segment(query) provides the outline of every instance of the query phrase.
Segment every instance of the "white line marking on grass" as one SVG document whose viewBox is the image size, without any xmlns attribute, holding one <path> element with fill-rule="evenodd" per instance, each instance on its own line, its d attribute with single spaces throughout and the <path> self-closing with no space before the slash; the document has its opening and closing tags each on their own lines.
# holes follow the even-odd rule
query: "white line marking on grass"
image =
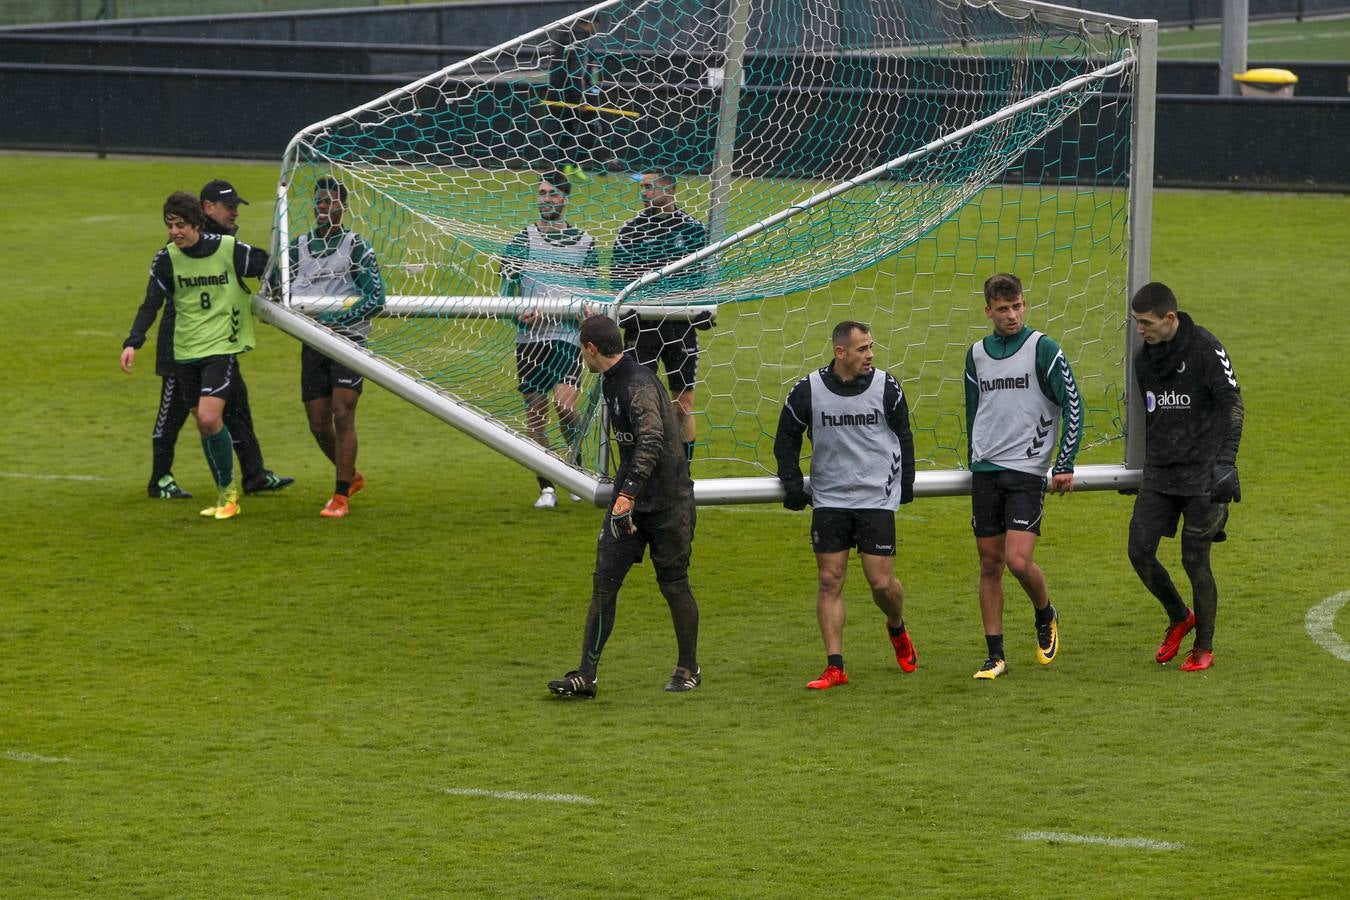
<svg viewBox="0 0 1350 900">
<path fill-rule="evenodd" d="M 447 788 L 445 793 L 457 796 L 476 797 L 495 799 L 548 802 L 591 805 L 596 804 L 600 801 L 581 795 L 517 792 L 519 791 L 501 791 L 473 788 Z"/>
<path fill-rule="evenodd" d="M 26 762 L 48 764 L 66 763 L 73 762 L 72 759 L 64 757 L 51 757 L 18 751 L 4 751 L 0 753 L 0 758 L 16 762 Z"/>
<path fill-rule="evenodd" d="M 1019 837 L 1022 841 L 1061 843 L 1088 844 L 1135 849 L 1158 850 L 1184 850 L 1184 844 L 1141 838 L 1117 838 L 1048 831 L 1023 832 Z"/>
<path fill-rule="evenodd" d="M 63 480 L 86 481 L 102 481 L 108 479 L 102 476 L 86 475 L 67 475 L 0 471 L 0 477 L 39 480 Z"/>
<path fill-rule="evenodd" d="M 1305 620 L 1305 627 L 1309 635 L 1316 643 L 1341 660 L 1350 662 L 1350 646 L 1335 629 L 1335 617 L 1338 611 L 1350 601 L 1350 591 L 1343 591 L 1328 598 L 1309 610 Z"/>
</svg>

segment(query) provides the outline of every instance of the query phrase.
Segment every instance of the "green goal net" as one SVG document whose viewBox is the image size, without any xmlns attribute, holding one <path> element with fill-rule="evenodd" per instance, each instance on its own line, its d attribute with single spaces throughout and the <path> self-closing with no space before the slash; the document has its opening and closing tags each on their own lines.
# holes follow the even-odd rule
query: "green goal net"
<svg viewBox="0 0 1350 900">
<path fill-rule="evenodd" d="M 528 422 L 515 351 L 528 322 L 548 321 L 564 342 L 583 311 L 693 328 L 701 350 L 693 389 L 697 442 L 693 471 L 701 503 L 777 497 L 772 445 L 779 409 L 795 381 L 829 360 L 829 330 L 842 318 L 867 322 L 876 342 L 876 364 L 898 377 L 910 402 L 919 462 L 918 494 L 962 491 L 966 459 L 962 375 L 965 348 L 988 332 L 981 286 L 990 273 L 1013 271 L 1026 286 L 1029 324 L 1059 339 L 1074 367 L 1086 411 L 1082 461 L 1102 467 L 1088 487 L 1119 483 L 1126 415 L 1126 301 L 1131 283 L 1145 273 L 1151 142 L 1152 24 L 1032 2 L 937 0 L 618 0 L 543 27 L 300 132 L 288 149 L 280 182 L 276 244 L 280 303 L 258 304 L 269 320 L 532 468 L 588 493 L 606 473 L 596 379 L 583 373 L 574 427 Z M 322 177 L 339 180 L 347 192 L 345 224 L 366 239 L 377 257 L 388 298 L 364 348 L 324 323 L 353 298 L 298 289 L 284 246 L 314 228 L 314 188 Z M 654 178 L 660 193 L 698 227 L 669 227 L 658 253 L 615 252 L 649 201 Z M 541 203 L 541 180 L 564 181 L 571 192 Z M 558 211 L 570 229 L 561 244 L 539 235 L 558 233 Z"/>
</svg>

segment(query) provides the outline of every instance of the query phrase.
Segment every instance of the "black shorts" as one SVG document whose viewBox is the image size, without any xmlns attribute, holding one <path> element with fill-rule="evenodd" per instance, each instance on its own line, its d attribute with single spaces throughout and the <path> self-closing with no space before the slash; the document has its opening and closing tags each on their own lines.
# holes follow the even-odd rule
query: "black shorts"
<svg viewBox="0 0 1350 900">
<path fill-rule="evenodd" d="M 301 365 L 301 388 L 302 402 L 307 403 L 311 401 L 331 397 L 335 389 L 345 389 L 360 394 L 363 389 L 364 376 L 333 360 L 305 344 L 302 348 Z"/>
<path fill-rule="evenodd" d="M 1141 487 L 1135 500 L 1129 528 L 1131 535 L 1146 538 L 1175 537 L 1179 520 L 1184 516 L 1183 538 L 1212 539 L 1226 524 L 1229 504 L 1212 502 L 1207 495 L 1180 495 L 1164 493 Z"/>
<path fill-rule="evenodd" d="M 559 384 L 579 385 L 581 375 L 581 363 L 579 347 L 575 343 L 561 340 L 553 340 L 516 344 L 516 362 L 519 381 L 518 391 L 523 394 L 548 394 Z"/>
<path fill-rule="evenodd" d="M 638 532 L 622 539 L 615 538 L 610 529 L 610 515 L 607 511 L 602 523 L 596 551 L 596 573 L 617 583 L 622 583 L 629 569 L 642 561 L 645 548 L 650 547 L 653 566 L 659 582 L 677 581 L 687 576 L 696 524 L 696 507 L 691 496 L 688 501 L 664 510 L 633 513 L 633 520 Z"/>
<path fill-rule="evenodd" d="M 180 395 L 190 409 L 196 409 L 200 397 L 215 397 L 227 400 L 238 378 L 238 365 L 236 356 L 232 354 L 210 356 L 186 362 L 176 361 L 174 375 L 179 387 Z"/>
<path fill-rule="evenodd" d="M 1028 532 L 1039 535 L 1044 503 L 1046 480 L 1043 476 L 1007 470 L 993 472 L 972 472 L 972 529 L 977 538 L 998 536 L 1010 530 Z"/>
<path fill-rule="evenodd" d="M 636 360 L 654 373 L 658 372 L 658 363 L 665 365 L 669 391 L 673 395 L 693 389 L 697 379 L 699 348 L 694 324 L 684 321 L 666 321 L 658 324 L 640 321 L 638 327 L 625 330 L 625 344 Z"/>
<path fill-rule="evenodd" d="M 815 553 L 835 553 L 855 548 L 860 553 L 877 556 L 896 556 L 895 513 L 886 509 L 848 509 L 828 508 L 813 508 L 811 530 L 812 547 Z"/>
</svg>

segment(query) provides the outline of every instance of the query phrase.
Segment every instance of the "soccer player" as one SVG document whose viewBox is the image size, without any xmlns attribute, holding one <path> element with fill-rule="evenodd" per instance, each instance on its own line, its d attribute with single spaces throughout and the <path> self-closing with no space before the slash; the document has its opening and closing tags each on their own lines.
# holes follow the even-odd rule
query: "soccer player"
<svg viewBox="0 0 1350 900">
<path fill-rule="evenodd" d="M 843 591 L 850 548 L 857 548 L 874 603 L 882 610 L 897 662 L 903 672 L 914 672 L 918 656 L 903 619 L 904 589 L 893 573 L 896 550 L 895 510 L 912 501 L 915 472 L 913 440 L 906 397 L 894 376 L 873 367 L 873 340 L 867 324 L 845 320 L 832 329 L 833 362 L 796 382 L 780 414 L 774 446 L 778 477 L 784 486 L 786 509 L 798 511 L 813 503 L 811 538 L 818 568 L 817 617 L 827 657 L 825 670 L 805 687 L 820 690 L 848 684 L 843 653 L 845 614 Z M 812 441 L 811 488 L 806 490 L 800 464 L 803 433 Z"/>
<path fill-rule="evenodd" d="M 1195 630 L 1194 644 L 1180 668 L 1184 671 L 1205 671 L 1213 665 L 1213 637 L 1219 595 L 1210 564 L 1211 543 L 1223 541 L 1229 503 L 1242 499 L 1236 462 L 1246 412 L 1232 363 L 1220 341 L 1178 309 L 1177 297 L 1165 284 L 1154 282 L 1143 286 L 1131 300 L 1132 314 L 1143 345 L 1134 357 L 1135 380 L 1144 399 L 1146 448 L 1144 468 L 1129 527 L 1128 555 L 1143 584 L 1161 602 L 1171 621 L 1154 657 L 1160 665 L 1174 658 L 1186 633 Z M 1191 585 L 1194 610 L 1188 609 L 1156 552 L 1162 536 L 1173 537 L 1182 519 L 1181 560 Z"/>
<path fill-rule="evenodd" d="M 225 418 L 243 474 L 243 486 L 245 493 L 252 494 L 279 490 L 293 483 L 293 477 L 280 476 L 266 468 L 254 427 L 247 389 L 241 371 L 236 369 L 233 386 L 225 412 Z M 216 179 L 206 183 L 198 194 L 206 217 L 204 232 L 210 234 L 236 236 L 238 229 L 237 223 L 240 205 L 249 205 L 227 180 Z"/>
<path fill-rule="evenodd" d="M 644 209 L 622 226 L 613 248 L 610 271 L 614 280 L 624 284 L 703 248 L 708 240 L 705 226 L 679 208 L 676 202 L 676 178 L 671 174 L 653 171 L 640 175 L 640 193 Z M 659 362 L 664 363 L 670 392 L 675 401 L 687 459 L 692 460 L 697 425 L 693 415 L 699 348 L 695 329 L 711 328 L 711 319 L 705 315 L 691 322 L 630 315 L 623 320 L 626 347 L 639 363 L 656 372 Z M 672 289 L 698 288 L 707 276 L 701 263 L 674 275 L 665 283 Z"/>
<path fill-rule="evenodd" d="M 965 365 L 965 404 L 972 488 L 972 522 L 980 563 L 979 598 L 988 654 L 975 679 L 995 679 L 1006 671 L 1003 626 L 1005 567 L 1018 581 L 1034 605 L 1038 663 L 1049 666 L 1059 651 L 1058 615 L 1048 596 L 1044 573 L 1033 559 L 1043 511 L 1046 473 L 1050 469 L 1049 489 L 1059 495 L 1073 490 L 1074 462 L 1081 438 L 1082 407 L 1071 368 L 1059 345 L 1051 338 L 1024 325 L 1026 307 L 1021 281 L 1014 275 L 999 272 L 984 282 L 985 312 L 995 331 L 968 349 Z M 1055 438 L 1057 420 L 1060 424 L 1058 442 Z"/>
<path fill-rule="evenodd" d="M 506 249 L 501 265 L 504 293 L 524 299 L 528 305 L 516 318 L 516 360 L 520 391 L 526 403 L 526 423 L 529 434 L 541 446 L 548 447 L 547 426 L 550 394 L 566 444 L 575 452 L 582 432 L 576 405 L 581 371 L 576 320 L 541 314 L 537 307 L 528 307 L 529 299 L 570 298 L 581 288 L 594 290 L 598 261 L 595 238 L 565 221 L 566 206 L 572 189 L 569 179 L 557 170 L 543 173 L 536 192 L 539 219 L 518 233 Z M 538 476 L 540 492 L 534 508 L 551 509 L 557 505 L 556 489 L 548 478 Z"/>
<path fill-rule="evenodd" d="M 326 175 L 317 180 L 314 193 L 315 229 L 293 241 L 289 247 L 292 296 L 332 296 L 360 298 L 347 307 L 315 316 L 340 336 L 364 346 L 371 332 L 371 319 L 385 303 L 385 294 L 377 259 L 368 242 L 342 224 L 348 196 L 346 185 Z M 334 492 L 319 514 L 327 518 L 343 518 L 349 513 L 349 497 L 364 487 L 365 479 L 355 468 L 358 445 L 355 417 L 357 404 L 362 392 L 365 377 L 305 344 L 301 349 L 301 394 L 312 435 L 337 472 Z"/>
<path fill-rule="evenodd" d="M 145 297 L 120 360 L 121 369 L 131 375 L 136 351 L 160 306 L 169 298 L 175 307 L 174 345 L 175 379 L 186 403 L 196 418 L 207 462 L 218 490 L 216 505 L 203 510 L 201 515 L 223 520 L 239 514 L 238 489 L 233 477 L 233 454 L 229 431 L 223 416 L 237 373 L 237 355 L 253 348 L 252 297 L 242 286 L 242 279 L 261 277 L 269 260 L 266 252 L 225 236 L 204 233 L 206 217 L 196 196 L 177 191 L 164 202 L 163 215 L 170 242 L 154 257 Z"/>
<path fill-rule="evenodd" d="M 649 549 L 659 588 L 670 608 L 678 649 L 678 662 L 664 690 L 683 693 L 699 687 L 702 674 L 696 659 L 699 612 L 687 578 L 696 520 L 693 489 L 672 404 L 655 375 L 624 353 L 620 331 L 612 319 L 592 315 L 582 322 L 579 334 L 582 359 L 589 370 L 602 375 L 603 395 L 619 457 L 610 509 L 606 512 L 597 544 L 592 594 L 585 622 L 580 666 L 547 685 L 556 696 L 575 698 L 594 698 L 600 655 L 613 628 L 618 593 L 629 570 Z"/>
</svg>

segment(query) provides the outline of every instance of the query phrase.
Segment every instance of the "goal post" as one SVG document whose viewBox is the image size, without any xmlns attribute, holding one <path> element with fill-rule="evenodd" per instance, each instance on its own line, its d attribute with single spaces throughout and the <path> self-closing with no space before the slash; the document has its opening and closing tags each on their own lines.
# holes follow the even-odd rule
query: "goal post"
<svg viewBox="0 0 1350 900">
<path fill-rule="evenodd" d="M 1148 278 L 1156 24 L 1022 0 L 608 0 L 442 70 L 296 134 L 284 157 L 274 232 L 275 299 L 254 301 L 264 319 L 572 492 L 605 502 L 604 428 L 595 377 L 581 383 L 582 432 L 551 427 L 545 448 L 528 434 L 514 359 L 518 319 L 526 310 L 571 323 L 586 312 L 700 322 L 700 364 L 694 389 L 699 442 L 692 469 L 699 503 L 769 502 L 781 498 L 771 450 L 778 412 L 795 380 L 828 361 L 830 329 L 845 317 L 872 325 L 879 366 L 898 377 L 910 401 L 919 465 L 916 496 L 967 493 L 962 376 L 965 348 L 988 332 L 980 286 L 995 270 L 1016 272 L 1028 290 L 1028 323 L 1058 339 L 1075 369 L 1088 413 L 1076 481 L 1083 490 L 1136 486 L 1143 443 L 1128 361 L 1134 346 L 1127 299 Z M 350 298 L 293 292 L 287 247 L 310 228 L 313 186 L 320 177 L 336 177 L 350 192 L 345 224 L 372 243 L 388 296 L 366 347 L 356 347 L 311 317 L 349 304 Z M 532 277 L 548 289 L 525 300 L 502 291 L 502 261 L 532 220 L 540 175 L 566 164 L 581 168 L 567 199 L 566 222 L 594 240 L 598 265 L 583 278 L 566 265 L 533 259 Z M 641 209 L 633 177 L 648 171 L 672 175 L 679 207 L 708 227 L 709 242 L 635 277 L 613 270 L 608 260 L 619 228 Z M 585 77 L 578 103 L 569 79 Z"/>
</svg>

